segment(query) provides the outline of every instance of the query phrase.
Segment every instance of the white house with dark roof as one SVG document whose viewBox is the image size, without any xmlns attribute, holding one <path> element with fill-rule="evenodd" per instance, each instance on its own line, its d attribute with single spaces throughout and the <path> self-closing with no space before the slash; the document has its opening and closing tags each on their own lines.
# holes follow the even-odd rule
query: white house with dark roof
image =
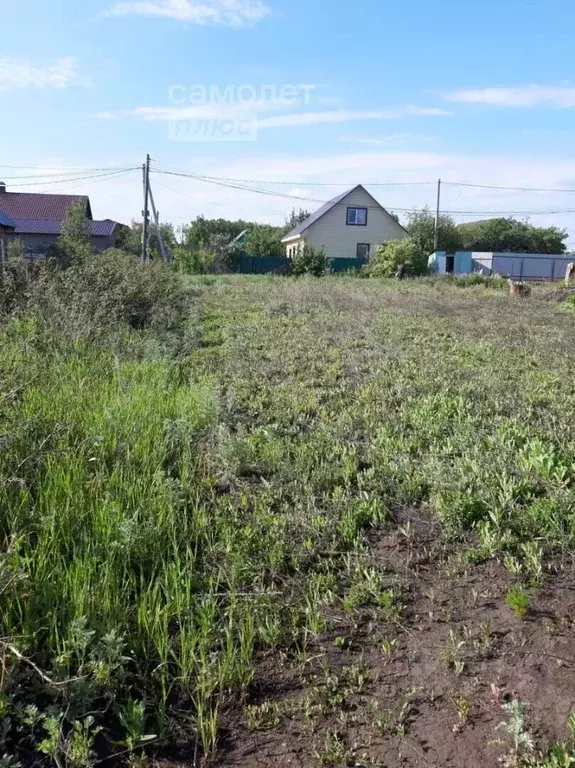
<svg viewBox="0 0 575 768">
<path fill-rule="evenodd" d="M 86 215 L 90 223 L 92 231 L 92 244 L 95 250 L 100 251 L 115 247 L 120 226 L 118 223 L 109 219 L 100 221 L 93 220 L 90 201 L 87 196 L 11 192 L 7 191 L 5 184 L 0 181 L 0 221 L 9 221 L 9 228 L 5 228 L 5 237 L 7 241 L 18 239 L 22 241 L 25 252 L 31 256 L 41 255 L 57 242 L 62 224 L 69 206 L 79 201 L 85 206 Z"/>
<path fill-rule="evenodd" d="M 318 249 L 324 249 L 330 259 L 358 259 L 366 263 L 373 248 L 394 240 L 408 238 L 407 232 L 383 206 L 360 184 L 327 202 L 314 213 L 291 230 L 282 240 L 286 247 L 287 256 L 292 257 L 306 244 Z"/>
</svg>

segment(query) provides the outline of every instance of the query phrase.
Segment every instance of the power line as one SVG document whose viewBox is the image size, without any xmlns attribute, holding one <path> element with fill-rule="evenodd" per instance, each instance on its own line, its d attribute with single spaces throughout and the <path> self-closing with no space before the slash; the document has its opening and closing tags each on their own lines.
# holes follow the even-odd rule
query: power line
<svg viewBox="0 0 575 768">
<path fill-rule="evenodd" d="M 575 189 L 544 188 L 522 187 L 517 187 L 481 184 L 461 182 L 443 182 L 444 184 L 452 186 L 487 189 L 510 191 L 535 192 L 567 193 L 575 193 Z"/>
<path fill-rule="evenodd" d="M 18 181 L 23 180 L 23 181 L 40 179 L 55 180 L 66 180 L 69 178 L 74 178 L 80 172 L 76 171 L 63 171 L 59 172 L 46 174 L 21 175 L 13 176 L 8 176 L 2 175 L 1 179 L 3 182 L 16 180 Z M 131 170 L 132 166 L 117 166 L 119 167 L 107 169 L 101 172 L 108 172 Z M 17 185 L 18 186 L 22 186 L 25 184 Z"/>
<path fill-rule="evenodd" d="M 221 177 L 202 174 L 202 178 L 220 181 L 245 184 L 266 184 L 296 186 L 321 186 L 348 187 L 358 186 L 353 182 L 326 182 L 301 180 L 297 181 L 244 179 L 228 177 Z M 575 189 L 519 187 L 473 183 L 469 182 L 455 182 L 441 181 L 445 185 L 475 188 L 496 189 L 508 191 L 570 193 L 575 193 Z M 436 179 L 426 181 L 398 182 L 362 182 L 363 186 L 377 187 L 394 186 L 414 186 L 437 185 Z M 157 164 L 158 168 L 180 170 L 172 166 L 162 164 Z"/>
<path fill-rule="evenodd" d="M 120 168 L 112 171 L 108 171 L 104 173 L 93 174 L 85 176 L 81 176 L 72 178 L 63 178 L 47 181 L 24 183 L 11 185 L 11 188 L 34 187 L 38 186 L 65 185 L 81 181 L 96 179 L 104 179 L 131 172 L 137 170 L 136 166 L 132 167 Z"/>
<path fill-rule="evenodd" d="M 324 205 L 331 201 L 299 195 L 290 195 L 269 190 L 264 190 L 235 183 L 219 180 L 214 177 L 208 177 L 190 173 L 156 170 L 157 173 L 179 177 L 188 178 L 198 181 L 250 193 L 305 202 L 312 202 Z M 480 211 L 466 210 L 442 210 L 443 214 L 478 216 L 515 216 L 556 215 L 575 213 L 575 209 L 564 209 L 562 210 L 523 210 L 501 211 L 484 210 Z M 412 213 L 414 209 L 390 206 L 391 210 L 404 213 Z M 367 204 L 360 207 L 376 210 L 381 210 L 380 206 Z M 347 202 L 334 203 L 334 206 L 348 206 Z"/>
<path fill-rule="evenodd" d="M 88 172 L 109 171 L 129 166 L 111 166 L 87 168 L 79 167 L 51 166 L 43 166 L 35 165 L 37 166 L 4 165 L 0 164 L 0 168 L 35 170 L 39 171 L 48 170 L 67 172 Z"/>
<path fill-rule="evenodd" d="M 156 178 L 154 183 L 163 188 L 188 200 L 198 200 L 206 205 L 217 207 L 227 207 L 226 203 L 206 200 L 182 191 L 168 185 Z M 275 216 L 285 218 L 285 212 L 274 212 L 266 215 L 270 216 Z M 247 209 L 235 206 L 237 211 L 248 212 Z"/>
<path fill-rule="evenodd" d="M 118 178 L 122 178 L 133 173 L 137 169 L 132 169 L 101 177 L 89 177 L 89 180 L 77 182 L 73 180 L 62 180 L 62 184 L 55 188 L 51 188 L 50 192 L 57 192 L 69 190 L 74 190 L 78 188 L 82 188 L 89 185 L 91 187 L 108 181 L 112 181 Z"/>
</svg>

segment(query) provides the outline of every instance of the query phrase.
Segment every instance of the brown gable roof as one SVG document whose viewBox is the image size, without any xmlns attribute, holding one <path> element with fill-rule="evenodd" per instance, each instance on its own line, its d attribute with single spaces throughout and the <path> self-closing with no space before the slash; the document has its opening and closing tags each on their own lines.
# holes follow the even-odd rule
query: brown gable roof
<svg viewBox="0 0 575 768">
<path fill-rule="evenodd" d="M 88 218 L 92 220 L 92 213 L 88 196 L 32 193 L 18 193 L 0 191 L 0 209 L 8 216 L 13 219 L 62 221 L 66 217 L 66 212 L 70 205 L 78 201 L 85 203 Z"/>
</svg>

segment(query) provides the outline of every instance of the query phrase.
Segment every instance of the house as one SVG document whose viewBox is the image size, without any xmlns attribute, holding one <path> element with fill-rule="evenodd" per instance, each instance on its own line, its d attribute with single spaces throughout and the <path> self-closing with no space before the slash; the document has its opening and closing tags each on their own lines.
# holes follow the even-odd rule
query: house
<svg viewBox="0 0 575 768">
<path fill-rule="evenodd" d="M 3 218 L 10 221 L 12 226 L 6 235 L 7 241 L 17 239 L 21 240 L 26 254 L 33 257 L 45 254 L 49 248 L 57 242 L 66 213 L 70 205 L 79 201 L 84 205 L 87 217 L 90 222 L 92 231 L 92 244 L 95 250 L 102 251 L 115 246 L 120 226 L 117 222 L 108 219 L 101 221 L 94 221 L 88 196 L 77 196 L 53 194 L 8 192 L 5 184 L 0 183 L 0 222 Z"/>
<path fill-rule="evenodd" d="M 324 249 L 330 259 L 352 259 L 367 264 L 372 249 L 392 240 L 408 238 L 406 230 L 396 221 L 362 185 L 358 185 L 327 202 L 319 209 L 284 236 L 282 240 L 286 247 L 287 256 L 292 257 L 306 244 L 318 249 Z"/>
<path fill-rule="evenodd" d="M 439 275 L 452 274 L 463 275 L 477 273 L 488 275 L 499 275 L 518 280 L 534 280 L 545 281 L 564 280 L 568 263 L 573 259 L 567 254 L 544 254 L 501 252 L 476 252 L 462 251 L 454 252 L 438 251 L 430 255 L 428 265 L 431 272 Z"/>
</svg>

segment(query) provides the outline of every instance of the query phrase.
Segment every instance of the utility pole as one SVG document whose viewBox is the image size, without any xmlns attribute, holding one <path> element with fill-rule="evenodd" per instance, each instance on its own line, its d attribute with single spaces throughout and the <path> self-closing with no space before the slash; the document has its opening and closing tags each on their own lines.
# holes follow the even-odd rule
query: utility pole
<svg viewBox="0 0 575 768">
<path fill-rule="evenodd" d="M 440 217 L 441 195 L 441 179 L 438 179 L 437 196 L 437 203 L 435 220 L 434 237 L 434 251 L 437 251 L 439 248 L 439 231 Z"/>
<path fill-rule="evenodd" d="M 164 261 L 168 261 L 169 259 L 166 250 L 163 238 L 160 227 L 158 210 L 156 208 L 151 186 L 149 184 L 149 193 L 150 201 L 156 229 L 156 235 L 158 242 L 160 252 Z"/>
<path fill-rule="evenodd" d="M 149 214 L 150 179 L 150 156 L 148 153 L 146 157 L 146 163 L 142 166 L 143 172 L 144 202 L 143 219 L 142 246 L 142 261 L 145 262 L 148 260 L 148 236 Z"/>
</svg>

